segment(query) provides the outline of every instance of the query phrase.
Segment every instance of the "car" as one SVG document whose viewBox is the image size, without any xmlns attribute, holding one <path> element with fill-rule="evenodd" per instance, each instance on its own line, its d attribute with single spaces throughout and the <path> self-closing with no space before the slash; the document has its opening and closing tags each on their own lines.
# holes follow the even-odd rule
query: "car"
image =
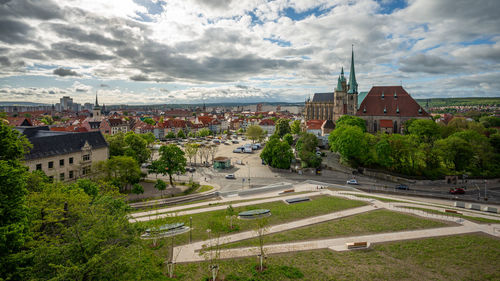
<svg viewBox="0 0 500 281">
<path fill-rule="evenodd" d="M 185 170 L 187 172 L 191 172 L 192 173 L 196 171 L 197 170 L 193 167 L 186 167 Z"/>
<path fill-rule="evenodd" d="M 356 179 L 351 179 L 346 182 L 348 184 L 354 185 L 358 185 L 358 183 Z"/>
<path fill-rule="evenodd" d="M 224 145 L 230 145 L 230 143 L 226 142 L 224 142 Z"/>
<path fill-rule="evenodd" d="M 146 168 L 147 169 L 151 167 L 151 163 L 143 163 L 141 166 L 141 168 Z"/>
<path fill-rule="evenodd" d="M 462 188 L 458 187 L 456 188 L 450 188 L 449 193 L 452 194 L 465 194 L 465 190 Z"/>
<path fill-rule="evenodd" d="M 230 141 L 234 144 L 238 144 L 239 142 L 236 140 L 235 140 Z"/>
<path fill-rule="evenodd" d="M 224 177 L 227 179 L 236 179 L 235 175 L 233 174 L 228 174 Z"/>
<path fill-rule="evenodd" d="M 252 153 L 252 148 L 250 147 L 245 147 L 243 152 L 246 153 Z"/>
<path fill-rule="evenodd" d="M 396 185 L 395 189 L 404 190 L 409 190 L 409 186 L 404 184 L 398 184 L 400 185 Z"/>
<path fill-rule="evenodd" d="M 233 150 L 233 153 L 242 153 L 243 151 L 243 149 L 239 148 L 237 148 Z"/>
</svg>

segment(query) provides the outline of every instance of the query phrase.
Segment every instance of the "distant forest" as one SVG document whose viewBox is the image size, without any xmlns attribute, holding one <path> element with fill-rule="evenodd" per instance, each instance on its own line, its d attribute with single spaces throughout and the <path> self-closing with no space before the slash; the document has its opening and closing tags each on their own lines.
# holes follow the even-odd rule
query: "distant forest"
<svg viewBox="0 0 500 281">
<path fill-rule="evenodd" d="M 487 105 L 494 106 L 492 105 L 500 106 L 500 97 L 473 97 L 469 98 L 443 98 L 421 99 L 415 99 L 421 106 L 426 107 L 429 101 L 428 107 L 435 107 L 458 106 L 472 106 Z"/>
</svg>

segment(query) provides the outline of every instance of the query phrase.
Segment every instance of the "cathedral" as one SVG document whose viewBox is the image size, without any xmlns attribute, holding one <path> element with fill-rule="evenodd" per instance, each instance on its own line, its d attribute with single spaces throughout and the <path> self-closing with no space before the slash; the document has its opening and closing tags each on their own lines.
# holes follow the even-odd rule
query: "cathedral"
<svg viewBox="0 0 500 281">
<path fill-rule="evenodd" d="M 355 78 L 354 59 L 354 52 L 352 51 L 351 63 L 348 83 L 344 75 L 344 71 L 342 66 L 341 74 L 338 79 L 336 87 L 333 92 L 321 93 L 315 93 L 312 100 L 308 99 L 305 103 L 305 108 L 304 115 L 307 120 L 331 120 L 336 121 L 343 115 L 355 115 L 358 107 L 358 85 Z"/>
</svg>

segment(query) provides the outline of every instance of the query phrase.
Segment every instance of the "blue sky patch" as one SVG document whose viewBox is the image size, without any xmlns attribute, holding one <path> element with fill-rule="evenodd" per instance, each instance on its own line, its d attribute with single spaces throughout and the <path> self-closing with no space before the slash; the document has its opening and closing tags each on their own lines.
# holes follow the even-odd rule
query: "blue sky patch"
<svg viewBox="0 0 500 281">
<path fill-rule="evenodd" d="M 383 0 L 376 0 L 376 2 L 378 2 L 380 6 L 379 13 L 382 14 L 389 14 L 393 13 L 396 10 L 400 10 L 405 8 L 409 5 L 408 4 L 406 0 L 389 0 L 391 1 Z"/>
<path fill-rule="evenodd" d="M 288 41 L 278 39 L 268 38 L 264 38 L 264 40 L 269 41 L 282 47 L 290 47 L 291 45 L 292 44 Z"/>
</svg>

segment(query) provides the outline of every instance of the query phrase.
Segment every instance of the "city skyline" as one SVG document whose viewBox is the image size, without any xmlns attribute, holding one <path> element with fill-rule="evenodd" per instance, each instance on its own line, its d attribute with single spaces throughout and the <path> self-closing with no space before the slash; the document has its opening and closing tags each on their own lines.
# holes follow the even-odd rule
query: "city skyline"
<svg viewBox="0 0 500 281">
<path fill-rule="evenodd" d="M 209 1 L 198 0 L 165 2 L 160 0 L 82 1 L 78 0 L 33 2 L 7 0 L 0 3 L 1 24 L 0 33 L 0 101 L 26 101 L 53 104 L 64 96 L 71 96 L 76 103 L 92 102 L 97 91 L 100 103 L 109 104 L 144 104 L 242 102 L 301 102 L 316 92 L 333 91 L 341 68 L 349 70 L 351 46 L 354 45 L 359 91 L 368 91 L 374 85 L 402 85 L 414 98 L 500 96 L 500 35 L 498 31 L 500 3 L 496 1 L 432 1 L 428 0 L 390 1 L 233 1 L 229 0 Z"/>
</svg>

